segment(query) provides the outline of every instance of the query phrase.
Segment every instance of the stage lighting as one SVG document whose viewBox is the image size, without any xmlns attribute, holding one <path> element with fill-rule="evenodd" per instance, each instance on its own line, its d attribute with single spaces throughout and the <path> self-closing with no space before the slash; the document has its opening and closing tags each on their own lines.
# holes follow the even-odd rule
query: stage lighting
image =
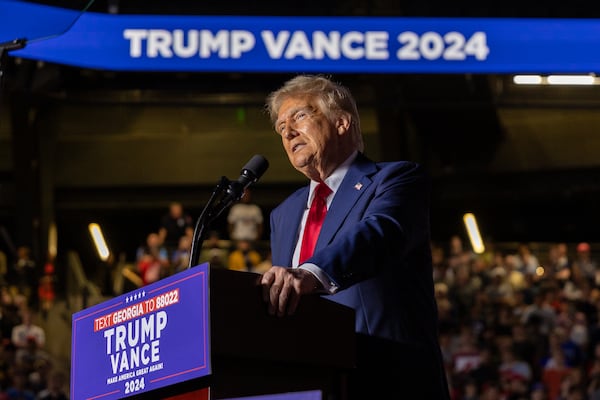
<svg viewBox="0 0 600 400">
<path fill-rule="evenodd" d="M 479 231 L 478 225 L 474 214 L 470 213 L 466 213 L 463 217 L 464 222 L 473 250 L 477 254 L 481 254 L 485 251 L 485 247 Z"/>
<path fill-rule="evenodd" d="M 91 223 L 87 226 L 91 235 L 97 252 L 99 257 L 103 261 L 107 261 L 110 255 L 110 252 L 103 235 L 102 231 L 100 227 L 97 223 Z"/>
</svg>

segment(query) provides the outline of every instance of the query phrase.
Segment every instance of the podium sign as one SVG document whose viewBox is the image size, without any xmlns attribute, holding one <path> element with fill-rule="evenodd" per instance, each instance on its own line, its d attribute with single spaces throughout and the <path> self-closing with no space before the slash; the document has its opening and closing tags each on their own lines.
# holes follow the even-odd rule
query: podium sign
<svg viewBox="0 0 600 400">
<path fill-rule="evenodd" d="M 209 267 L 206 263 L 76 313 L 72 316 L 71 399 L 117 399 L 139 394 L 211 374 L 209 295 Z"/>
</svg>

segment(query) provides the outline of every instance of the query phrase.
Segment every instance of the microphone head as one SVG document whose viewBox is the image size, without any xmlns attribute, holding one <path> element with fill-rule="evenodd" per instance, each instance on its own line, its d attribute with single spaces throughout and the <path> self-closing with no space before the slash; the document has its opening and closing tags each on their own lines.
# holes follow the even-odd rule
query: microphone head
<svg viewBox="0 0 600 400">
<path fill-rule="evenodd" d="M 254 155 L 247 163 L 242 169 L 241 174 L 251 177 L 252 180 L 255 181 L 259 179 L 269 167 L 269 163 L 265 157 L 261 155 Z"/>
</svg>

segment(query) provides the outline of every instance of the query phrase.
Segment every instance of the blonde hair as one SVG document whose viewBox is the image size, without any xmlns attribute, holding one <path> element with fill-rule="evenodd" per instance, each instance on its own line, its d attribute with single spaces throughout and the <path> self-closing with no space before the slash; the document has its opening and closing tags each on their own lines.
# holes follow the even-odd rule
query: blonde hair
<svg viewBox="0 0 600 400">
<path fill-rule="evenodd" d="M 285 82 L 282 87 L 268 95 L 266 103 L 266 110 L 270 117 L 272 123 L 275 124 L 281 104 L 289 97 L 300 97 L 305 96 L 316 100 L 321 110 L 328 119 L 333 122 L 341 111 L 350 115 L 350 132 L 354 148 L 362 152 L 364 149 L 364 145 L 360 125 L 360 118 L 355 100 L 348 88 L 321 75 L 299 75 Z"/>
</svg>

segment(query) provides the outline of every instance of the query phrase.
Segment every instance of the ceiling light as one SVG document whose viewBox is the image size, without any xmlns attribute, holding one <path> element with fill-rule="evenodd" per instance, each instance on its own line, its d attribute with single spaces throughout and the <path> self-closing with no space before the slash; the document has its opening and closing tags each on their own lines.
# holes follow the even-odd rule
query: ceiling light
<svg viewBox="0 0 600 400">
<path fill-rule="evenodd" d="M 547 83 L 555 85 L 593 85 L 595 82 L 595 77 L 591 75 L 551 75 L 547 77 Z"/>
<path fill-rule="evenodd" d="M 542 77 L 539 75 L 515 75 L 513 78 L 513 82 L 516 84 L 541 84 L 542 82 Z"/>
<path fill-rule="evenodd" d="M 513 83 L 519 85 L 594 85 L 600 83 L 593 74 L 587 75 L 551 75 L 547 76 L 535 75 L 513 75 Z"/>
</svg>

